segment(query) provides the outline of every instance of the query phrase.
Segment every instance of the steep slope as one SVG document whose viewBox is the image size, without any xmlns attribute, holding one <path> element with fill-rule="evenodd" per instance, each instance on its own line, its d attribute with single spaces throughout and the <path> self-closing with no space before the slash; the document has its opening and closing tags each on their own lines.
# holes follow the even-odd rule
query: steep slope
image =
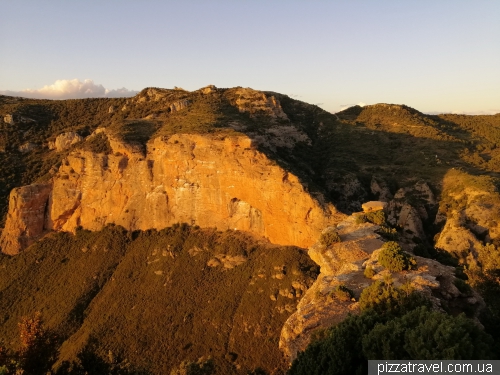
<svg viewBox="0 0 500 375">
<path fill-rule="evenodd" d="M 0 314 L 0 347 L 17 348 L 19 318 L 40 310 L 46 326 L 59 336 L 60 360 L 75 361 L 78 354 L 86 350 L 98 357 L 107 358 L 110 350 L 119 361 L 128 361 L 134 368 L 147 370 L 151 374 L 165 374 L 184 360 L 194 361 L 203 356 L 212 356 L 221 374 L 243 373 L 258 367 L 270 372 L 285 366 L 277 344 L 281 327 L 300 299 L 302 291 L 292 285 L 300 285 L 305 291 L 317 275 L 317 268 L 304 251 L 296 248 L 273 246 L 236 231 L 219 232 L 178 225 L 161 231 L 127 232 L 121 227 L 108 226 L 99 232 L 77 231 L 75 236 L 65 233 L 51 234 L 15 257 L 0 256 L 0 298 L 3 308 Z M 287 290 L 292 295 L 282 296 L 279 290 Z"/>
</svg>

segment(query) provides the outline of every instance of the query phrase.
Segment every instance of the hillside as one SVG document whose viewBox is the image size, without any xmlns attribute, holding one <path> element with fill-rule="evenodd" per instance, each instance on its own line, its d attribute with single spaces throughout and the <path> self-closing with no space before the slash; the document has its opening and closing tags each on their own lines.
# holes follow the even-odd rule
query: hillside
<svg viewBox="0 0 500 375">
<path fill-rule="evenodd" d="M 432 299 L 433 308 L 454 316 L 464 312 L 498 342 L 500 250 L 499 138 L 500 116 L 427 115 L 405 105 L 385 104 L 349 108 L 336 114 L 274 92 L 209 86 L 196 90 L 148 88 L 131 98 L 48 101 L 0 96 L 0 209 L 2 232 L 0 236 L 0 304 L 5 307 L 0 316 L 1 347 L 13 354 L 19 344 L 17 323 L 39 310 L 46 325 L 56 336 L 57 358 L 52 358 L 65 374 L 76 364 L 91 366 L 127 366 L 129 373 L 168 373 L 183 362 L 211 358 L 219 374 L 242 374 L 259 368 L 267 374 L 281 374 L 317 334 L 342 321 L 349 311 L 359 314 L 359 301 L 364 290 L 388 277 L 399 287 L 412 278 L 412 288 Z M 416 269 L 387 273 L 377 258 L 386 241 L 396 241 L 405 252 L 415 257 Z M 385 202 L 383 217 L 355 214 L 371 199 Z M 347 301 L 331 299 L 340 286 L 353 292 Z M 321 242 L 331 230 L 339 235 L 340 245 Z M 366 267 L 376 269 L 375 276 L 364 277 Z"/>
<path fill-rule="evenodd" d="M 15 258 L 1 257 L 0 300 L 10 309 L 2 309 L 0 335 L 3 339 L 16 337 L 18 317 L 40 310 L 48 327 L 53 328 L 61 345 L 60 360 L 74 360 L 82 349 L 92 350 L 92 354 L 106 358 L 110 349 L 121 361 L 128 360 L 136 368 L 158 373 L 178 365 L 184 360 L 196 360 L 203 356 L 212 356 L 221 374 L 230 374 L 238 368 L 242 371 L 262 367 L 269 371 L 282 367 L 282 357 L 278 347 L 279 332 L 288 315 L 294 310 L 303 290 L 292 287 L 298 285 L 305 291 L 317 276 L 317 267 L 301 249 L 272 246 L 239 233 L 197 229 L 182 225 L 154 231 L 128 233 L 121 228 L 109 226 L 99 232 L 78 231 L 75 237 L 62 233 L 46 237 Z M 20 344 L 16 340 L 1 343 L 12 348 Z M 278 293 L 282 290 L 293 291 L 291 299 Z"/>
</svg>

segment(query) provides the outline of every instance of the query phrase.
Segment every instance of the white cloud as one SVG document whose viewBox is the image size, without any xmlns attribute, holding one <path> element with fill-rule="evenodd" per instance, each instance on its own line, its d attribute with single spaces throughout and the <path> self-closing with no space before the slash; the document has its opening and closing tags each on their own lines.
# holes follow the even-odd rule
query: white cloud
<svg viewBox="0 0 500 375">
<path fill-rule="evenodd" d="M 14 96 L 20 96 L 29 98 L 50 99 L 75 99 L 84 98 L 107 97 L 127 97 L 132 96 L 138 93 L 138 91 L 134 91 L 123 88 L 110 90 L 105 88 L 100 84 L 95 84 L 93 80 L 89 79 L 82 81 L 78 79 L 74 79 L 70 80 L 57 80 L 54 84 L 45 86 L 40 89 L 27 89 L 19 91 L 0 91 L 0 94 Z"/>
<path fill-rule="evenodd" d="M 360 102 L 356 104 L 342 104 L 341 103 L 339 112 L 356 105 L 358 105 L 362 107 L 366 106 L 366 103 L 362 102 Z"/>
</svg>

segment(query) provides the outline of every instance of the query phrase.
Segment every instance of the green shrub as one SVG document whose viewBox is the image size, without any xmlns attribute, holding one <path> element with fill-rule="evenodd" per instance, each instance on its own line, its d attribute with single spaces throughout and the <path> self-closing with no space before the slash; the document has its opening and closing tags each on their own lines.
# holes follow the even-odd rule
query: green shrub
<svg viewBox="0 0 500 375">
<path fill-rule="evenodd" d="M 104 154 L 108 155 L 112 153 L 112 149 L 109 141 L 107 136 L 103 133 L 98 133 L 90 138 L 84 142 L 82 142 L 75 146 L 84 150 L 96 153 Z"/>
<path fill-rule="evenodd" d="M 329 292 L 328 299 L 333 300 L 331 299 L 336 299 L 340 301 L 346 302 L 347 301 L 351 301 L 354 296 L 352 291 L 344 285 L 340 284 L 341 285 L 337 285 L 330 293 Z"/>
<path fill-rule="evenodd" d="M 385 214 L 383 210 L 378 210 L 376 211 L 372 211 L 370 212 L 357 214 L 356 219 L 356 224 L 362 224 L 368 222 L 370 222 L 377 225 L 382 225 L 386 223 L 386 219 Z"/>
<path fill-rule="evenodd" d="M 385 214 L 383 210 L 379 210 L 375 211 L 372 211 L 365 214 L 367 221 L 377 225 L 382 225 L 386 223 L 386 219 Z"/>
<path fill-rule="evenodd" d="M 492 338 L 479 328 L 463 314 L 455 317 L 431 310 L 424 306 L 411 311 L 384 324 L 378 324 L 362 338 L 362 349 L 367 358 L 388 359 L 409 359 L 434 360 L 443 358 L 456 360 L 463 359 L 490 359 L 494 357 L 491 347 L 493 342 Z"/>
<path fill-rule="evenodd" d="M 357 225 L 365 223 L 368 221 L 366 215 L 364 214 L 358 214 L 356 217 L 356 221 L 355 221 Z"/>
<path fill-rule="evenodd" d="M 386 225 L 382 225 L 378 231 L 376 232 L 379 234 L 384 238 L 391 241 L 394 241 L 398 239 L 398 234 L 397 230 Z"/>
<path fill-rule="evenodd" d="M 368 287 L 363 290 L 360 297 L 359 302 L 361 310 L 365 310 L 369 308 L 374 308 L 378 306 L 383 306 L 383 308 L 389 310 L 395 305 L 397 300 L 401 294 L 397 289 L 393 287 L 392 283 L 377 280 Z"/>
<path fill-rule="evenodd" d="M 413 253 L 416 255 L 427 258 L 431 258 L 432 256 L 430 252 L 428 247 L 421 243 L 418 243 L 413 249 Z"/>
<path fill-rule="evenodd" d="M 320 375 L 367 374 L 367 359 L 394 360 L 411 360 L 424 359 L 431 360 L 444 358 L 457 360 L 466 359 L 494 359 L 493 339 L 462 314 L 456 317 L 433 311 L 427 306 L 413 306 L 400 310 L 397 315 L 389 315 L 369 310 L 355 316 L 351 315 L 339 324 L 328 329 L 323 338 L 310 344 L 305 351 L 300 353 L 290 368 L 289 375 Z"/>
<path fill-rule="evenodd" d="M 385 312 L 385 313 L 404 310 L 405 311 L 424 305 L 430 306 L 424 296 L 414 291 L 407 283 L 398 288 L 394 287 L 391 277 L 387 277 L 385 281 L 377 280 L 368 287 L 363 290 L 359 299 L 360 309 L 363 311 L 370 309 L 380 312 Z"/>
<path fill-rule="evenodd" d="M 374 275 L 375 277 L 376 272 L 374 270 L 371 266 L 367 266 L 364 271 L 364 275 L 365 277 L 371 279 Z"/>
<path fill-rule="evenodd" d="M 323 245 L 330 246 L 341 241 L 339 234 L 335 231 L 331 230 L 321 235 L 320 241 Z"/>
<path fill-rule="evenodd" d="M 403 251 L 401 247 L 398 243 L 393 241 L 389 241 L 384 244 L 380 253 L 378 259 L 381 265 L 393 272 L 398 272 L 411 269 L 416 266 L 416 260 L 412 257 Z"/>
<path fill-rule="evenodd" d="M 377 316 L 373 314 L 365 314 L 362 316 L 349 316 L 338 325 L 330 328 L 326 333 L 324 339 L 311 343 L 304 352 L 299 353 L 295 361 L 293 362 L 288 374 L 291 375 L 320 375 L 325 374 L 342 375 L 346 374 L 363 375 L 367 373 L 367 362 L 365 357 L 362 352 L 362 336 L 365 331 L 369 331 L 377 323 Z"/>
</svg>

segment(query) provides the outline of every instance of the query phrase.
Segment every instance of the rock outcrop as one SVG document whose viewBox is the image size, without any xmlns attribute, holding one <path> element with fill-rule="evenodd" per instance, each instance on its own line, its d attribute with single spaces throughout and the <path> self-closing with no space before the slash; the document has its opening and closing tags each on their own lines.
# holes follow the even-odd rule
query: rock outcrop
<svg viewBox="0 0 500 375">
<path fill-rule="evenodd" d="M 21 153 L 26 153 L 31 151 L 35 149 L 36 149 L 37 146 L 34 144 L 30 142 L 26 142 L 28 143 L 25 143 L 20 146 L 19 145 L 18 151 L 23 152 Z"/>
<path fill-rule="evenodd" d="M 464 263 L 471 266 L 476 266 L 478 261 L 478 251 L 482 246 L 493 243 L 497 248 L 500 238 L 500 223 L 498 219 L 500 215 L 500 196 L 494 181 L 485 176 L 472 176 L 458 170 L 451 169 L 446 175 L 443 182 L 443 191 L 438 214 L 435 219 L 436 223 L 444 224 L 442 230 L 436 237 L 436 247 L 454 254 Z"/>
<path fill-rule="evenodd" d="M 282 329 L 279 345 L 286 357 L 292 362 L 300 351 L 304 351 L 311 339 L 313 332 L 339 323 L 350 313 L 359 313 L 359 304 L 357 300 L 363 290 L 377 280 L 383 280 L 390 275 L 396 287 L 406 284 L 429 297 L 436 309 L 444 307 L 468 305 L 477 311 L 485 304 L 476 292 L 461 293 L 455 285 L 454 267 L 444 265 L 434 260 L 415 256 L 418 269 L 390 274 L 378 261 L 380 249 L 384 242 L 379 235 L 374 232 L 380 227 L 370 223 L 356 224 L 356 218 L 353 214 L 335 228 L 342 241 L 329 247 L 319 242 L 309 248 L 309 255 L 321 268 L 321 273 L 312 286 L 307 290 L 297 306 L 297 310 L 288 319 Z M 350 300 L 335 298 L 334 291 L 340 285 L 345 286 L 353 292 L 354 298 Z M 364 270 L 368 265 L 376 272 L 372 278 L 364 277 Z M 328 227 L 325 232 L 334 229 Z"/>
<path fill-rule="evenodd" d="M 217 91 L 217 87 L 214 85 L 209 85 L 205 87 L 204 87 L 198 90 L 200 91 L 204 94 L 210 94 L 216 91 Z"/>
<path fill-rule="evenodd" d="M 48 146 L 50 150 L 54 149 L 57 151 L 62 151 L 70 148 L 72 145 L 77 143 L 83 140 L 84 138 L 77 133 L 75 132 L 66 132 L 68 133 L 63 133 L 57 136 L 54 142 L 49 142 Z"/>
<path fill-rule="evenodd" d="M 373 194 L 377 196 L 378 200 L 382 201 L 387 202 L 393 198 L 393 196 L 391 193 L 389 188 L 384 180 L 376 178 L 377 177 L 373 176 L 370 185 L 370 189 L 372 193 Z"/>
<path fill-rule="evenodd" d="M 15 124 L 14 116 L 12 114 L 8 114 L 4 116 L 3 121 L 8 124 L 12 125 L 16 125 Z"/>
<path fill-rule="evenodd" d="M 357 212 L 361 210 L 361 206 L 363 202 L 366 202 L 368 196 L 367 192 L 358 178 L 355 173 L 347 173 L 340 177 L 335 169 L 326 169 L 323 176 L 327 190 L 331 195 L 336 197 L 335 202 L 334 202 L 337 208 L 350 212 Z"/>
<path fill-rule="evenodd" d="M 362 206 L 363 212 L 369 212 L 383 210 L 386 208 L 387 204 L 387 202 L 381 201 L 368 201 L 370 202 L 363 203 Z"/>
<path fill-rule="evenodd" d="M 422 181 L 418 181 L 412 186 L 399 189 L 395 194 L 392 200 L 389 201 L 386 209 L 388 222 L 393 225 L 401 228 L 407 233 L 414 237 L 418 237 L 422 240 L 426 239 L 423 227 L 423 221 L 429 219 L 429 213 L 436 208 L 437 202 L 432 191 L 426 182 Z M 372 191 L 373 189 L 373 179 L 372 181 Z"/>
<path fill-rule="evenodd" d="M 287 116 L 282 109 L 279 101 L 273 96 L 267 96 L 262 92 L 247 88 L 236 88 L 233 94 L 236 98 L 235 103 L 240 112 L 248 112 L 252 118 L 257 115 L 265 115 L 275 119 L 288 120 Z"/>
<path fill-rule="evenodd" d="M 189 103 L 189 100 L 185 99 L 172 103 L 169 107 L 169 111 L 172 112 L 177 112 L 182 110 L 188 107 Z"/>
<path fill-rule="evenodd" d="M 478 249 L 482 244 L 470 230 L 465 227 L 459 218 L 455 216 L 451 216 L 446 221 L 446 223 L 443 229 L 438 236 L 435 247 L 447 251 L 457 256 L 468 264 L 475 264 L 476 262 L 475 258 L 477 254 Z"/>
<path fill-rule="evenodd" d="M 401 209 L 399 213 L 399 217 L 397 223 L 398 226 L 402 228 L 406 231 L 412 234 L 421 238 L 425 238 L 425 234 L 423 230 L 423 225 L 420 217 L 418 212 L 415 208 L 408 204 L 404 204 Z"/>
<path fill-rule="evenodd" d="M 37 221 L 37 228 L 59 231 L 73 231 L 79 226 L 91 230 L 98 230 L 109 223 L 118 224 L 129 230 L 160 229 L 178 222 L 182 222 L 203 227 L 215 227 L 221 230 L 234 229 L 248 231 L 267 238 L 273 243 L 306 247 L 312 245 L 324 227 L 338 223 L 345 216 L 337 212 L 333 205 L 325 203 L 320 195 L 311 196 L 296 176 L 283 169 L 254 148 L 251 139 L 245 136 L 201 135 L 176 134 L 168 138 L 156 138 L 147 145 L 146 157 L 132 147 L 110 137 L 113 154 L 105 155 L 82 150 L 73 151 L 62 164 L 53 178 L 53 185 L 39 197 L 40 205 L 47 204 L 47 214 L 43 224 Z M 21 251 L 31 239 L 32 229 L 25 228 L 24 240 L 16 241 L 11 228 L 26 227 L 16 214 L 17 210 L 25 211 L 24 202 L 11 199 L 6 234 L 2 237 L 3 251 L 12 254 Z M 29 186 L 22 189 L 35 189 Z M 37 236 L 41 229 L 36 229 Z"/>
<path fill-rule="evenodd" d="M 19 123 L 24 124 L 30 124 L 38 122 L 33 119 L 24 116 L 20 116 L 20 115 L 15 113 L 13 114 L 8 114 L 3 117 L 3 121 L 8 124 L 11 125 L 18 125 Z"/>
<path fill-rule="evenodd" d="M 39 238 L 45 232 L 44 227 L 44 220 L 49 196 L 51 192 L 51 184 L 34 184 L 13 189 L 10 195 L 9 204 L 9 210 L 5 227 L 0 238 L 0 246 L 3 252 L 11 255 L 16 254 L 22 249 L 28 246 Z"/>
</svg>

